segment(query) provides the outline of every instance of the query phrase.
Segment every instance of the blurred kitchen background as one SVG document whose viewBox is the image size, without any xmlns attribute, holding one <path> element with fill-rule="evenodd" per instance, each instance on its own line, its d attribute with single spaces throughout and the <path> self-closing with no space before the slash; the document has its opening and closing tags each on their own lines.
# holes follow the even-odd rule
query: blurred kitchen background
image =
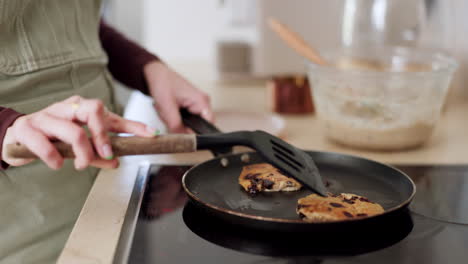
<svg viewBox="0 0 468 264">
<path fill-rule="evenodd" d="M 242 80 L 264 78 L 280 74 L 305 72 L 304 59 L 289 48 L 266 26 L 266 19 L 271 16 L 278 18 L 303 36 L 305 40 L 312 44 L 318 49 L 340 45 L 359 45 L 365 42 L 406 45 L 423 45 L 443 50 L 454 56 L 461 64 L 459 72 L 465 70 L 464 61 L 468 59 L 468 23 L 466 23 L 464 10 L 468 10 L 468 2 L 463 0 L 338 0 L 205 0 L 201 1 L 185 0 L 142 0 L 138 1 L 106 0 L 104 10 L 105 16 L 108 21 L 131 38 L 155 53 L 177 70 L 186 73 L 187 78 L 203 78 L 220 81 Z M 458 74 L 453 86 L 460 86 L 464 75 Z M 118 96 L 123 104 L 129 95 L 121 91 Z M 363 36 L 373 30 L 371 41 Z"/>
</svg>

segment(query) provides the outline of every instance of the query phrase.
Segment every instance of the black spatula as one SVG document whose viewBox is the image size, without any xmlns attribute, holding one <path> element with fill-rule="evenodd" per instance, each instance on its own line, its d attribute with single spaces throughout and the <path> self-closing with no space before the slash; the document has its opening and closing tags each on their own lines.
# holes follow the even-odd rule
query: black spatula
<svg viewBox="0 0 468 264">
<path fill-rule="evenodd" d="M 210 149 L 222 146 L 230 146 L 241 145 L 250 147 L 255 150 L 270 163 L 288 175 L 294 178 L 313 191 L 323 196 L 327 196 L 327 190 L 322 181 L 322 179 L 316 166 L 312 159 L 308 154 L 301 150 L 272 135 L 262 131 L 239 131 L 241 132 L 222 133 L 218 134 L 200 135 L 197 136 L 197 149 Z"/>
<path fill-rule="evenodd" d="M 206 148 L 211 150 L 216 157 L 227 153 L 232 152 L 232 142 L 236 142 L 236 145 L 241 145 L 248 146 L 256 150 L 269 162 L 274 165 L 288 175 L 294 178 L 310 189 L 319 194 L 325 197 L 327 191 L 317 168 L 310 155 L 278 138 L 262 131 L 248 132 L 221 133 L 219 129 L 209 122 L 201 117 L 197 115 L 192 114 L 185 109 L 181 109 L 181 113 L 182 119 L 185 125 L 193 130 L 198 134 L 197 148 Z"/>
</svg>

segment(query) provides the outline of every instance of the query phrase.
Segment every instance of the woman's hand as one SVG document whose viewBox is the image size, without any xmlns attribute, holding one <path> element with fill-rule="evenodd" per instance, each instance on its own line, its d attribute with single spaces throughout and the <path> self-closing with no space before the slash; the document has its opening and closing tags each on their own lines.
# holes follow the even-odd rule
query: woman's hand
<svg viewBox="0 0 468 264">
<path fill-rule="evenodd" d="M 208 95 L 196 88 L 186 80 L 162 63 L 156 61 L 147 64 L 144 68 L 144 72 L 149 88 L 151 94 L 155 101 L 155 107 L 161 118 L 165 123 L 171 132 L 185 132 L 186 130 L 182 123 L 179 108 L 187 108 L 191 113 L 200 115 L 209 121 L 213 121 L 213 115 Z"/>
<path fill-rule="evenodd" d="M 93 99 L 87 99 L 77 96 L 73 96 L 63 101 L 56 103 L 40 111 L 18 118 L 7 131 L 4 139 L 3 150 L 9 144 L 18 142 L 26 146 L 52 169 L 58 169 L 62 167 L 64 159 L 50 141 L 57 139 L 71 145 L 76 156 L 74 163 L 76 169 L 81 170 L 89 166 L 104 168 L 114 168 L 118 166 L 118 160 L 114 158 L 109 139 L 108 132 L 129 133 L 144 137 L 152 137 L 156 134 L 157 130 L 135 121 L 126 120 L 115 114 L 107 111 L 104 105 L 101 101 Z M 27 159 L 15 159 L 9 156 L 4 150 L 2 160 L 13 166 L 25 165 L 33 160 Z M 82 126 L 87 126 L 91 134 L 91 141 L 89 140 L 86 132 Z M 93 145 L 99 155 L 94 155 Z"/>
</svg>

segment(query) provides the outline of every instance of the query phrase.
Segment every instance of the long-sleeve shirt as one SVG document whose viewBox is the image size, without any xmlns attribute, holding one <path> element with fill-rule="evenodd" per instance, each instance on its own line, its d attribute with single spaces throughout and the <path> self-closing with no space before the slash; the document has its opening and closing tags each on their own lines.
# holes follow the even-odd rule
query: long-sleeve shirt
<svg viewBox="0 0 468 264">
<path fill-rule="evenodd" d="M 146 64 L 152 61 L 159 60 L 156 56 L 150 53 L 134 42 L 130 40 L 114 29 L 102 21 L 100 24 L 99 33 L 101 44 L 109 59 L 108 68 L 114 78 L 120 82 L 131 88 L 139 90 L 145 94 L 149 94 L 144 75 L 143 69 Z M 6 108 L 0 106 L 0 160 L 2 156 L 2 150 L 3 140 L 7 130 L 17 118 L 23 114 L 17 112 L 12 109 Z M 0 170 L 8 168 L 8 164 L 1 160 L 0 161 Z"/>
</svg>

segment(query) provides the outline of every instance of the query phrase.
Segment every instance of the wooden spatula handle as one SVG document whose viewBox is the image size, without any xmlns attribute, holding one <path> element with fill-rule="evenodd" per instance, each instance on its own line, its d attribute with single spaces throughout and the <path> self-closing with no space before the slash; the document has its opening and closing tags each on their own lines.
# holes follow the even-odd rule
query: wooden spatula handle
<svg viewBox="0 0 468 264">
<path fill-rule="evenodd" d="M 273 18 L 269 18 L 268 23 L 270 27 L 274 32 L 278 34 L 279 37 L 283 39 L 286 43 L 288 45 L 298 53 L 313 62 L 319 65 L 327 65 L 327 61 L 311 46 L 298 34 L 282 23 L 277 20 Z"/>
<path fill-rule="evenodd" d="M 172 134 L 170 135 L 163 135 L 152 138 L 134 137 L 111 137 L 112 148 L 115 156 L 139 155 L 150 154 L 171 153 L 192 152 L 196 151 L 196 135 L 176 134 Z M 7 145 L 7 154 L 13 158 L 36 158 L 38 157 L 25 146 L 18 143 L 19 144 L 13 144 Z M 53 143 L 64 158 L 73 158 L 75 157 L 71 146 L 62 142 L 54 142 Z"/>
</svg>

